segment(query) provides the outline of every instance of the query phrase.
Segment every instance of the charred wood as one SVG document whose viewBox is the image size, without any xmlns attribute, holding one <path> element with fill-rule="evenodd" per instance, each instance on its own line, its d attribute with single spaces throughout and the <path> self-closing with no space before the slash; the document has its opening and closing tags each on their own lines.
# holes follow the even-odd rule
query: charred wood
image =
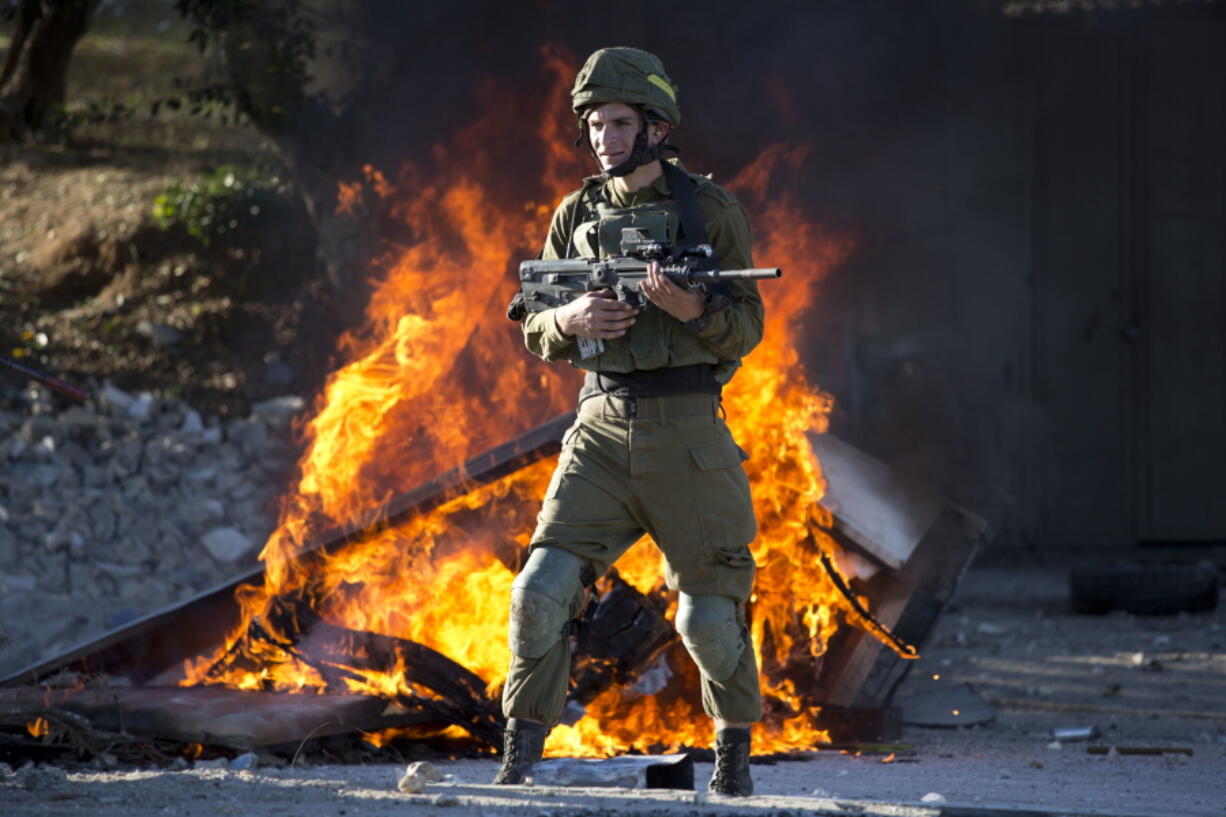
<svg viewBox="0 0 1226 817">
<path fill-rule="evenodd" d="M 665 617 L 665 603 L 642 593 L 624 581 L 614 571 L 610 579 L 611 585 L 580 623 L 576 638 L 575 670 L 572 674 L 569 700 L 580 706 L 586 706 L 608 687 L 630 683 L 644 670 L 649 667 L 668 646 L 676 640 L 676 633 Z"/>
<path fill-rule="evenodd" d="M 401 707 L 389 712 L 388 701 L 374 696 L 349 694 L 325 695 L 247 691 L 216 687 L 131 687 L 127 688 L 51 690 L 41 687 L 22 687 L 0 690 L 0 727 L 12 726 L 7 737 L 24 745 L 33 745 L 27 725 L 44 716 L 48 721 L 34 742 L 54 741 L 84 748 L 85 755 L 125 745 L 138 752 L 140 745 L 161 746 L 162 741 L 175 745 L 191 743 L 242 751 L 298 743 L 308 737 L 322 737 L 407 727 L 436 730 L 446 725 L 431 712 Z"/>
<path fill-rule="evenodd" d="M 474 736 L 496 747 L 500 746 L 505 722 L 497 706 L 487 697 L 486 684 L 480 677 L 433 649 L 409 640 L 336 626 L 322 619 L 313 607 L 296 600 L 278 599 L 272 604 L 267 621 L 257 634 L 255 626 L 249 630 L 249 638 L 263 637 L 318 671 L 333 691 L 349 691 L 352 683 L 359 684 L 371 673 L 402 673 L 407 685 L 427 692 L 418 695 L 398 694 L 395 701 L 402 707 L 427 711 L 443 722 L 459 726 Z"/>
</svg>

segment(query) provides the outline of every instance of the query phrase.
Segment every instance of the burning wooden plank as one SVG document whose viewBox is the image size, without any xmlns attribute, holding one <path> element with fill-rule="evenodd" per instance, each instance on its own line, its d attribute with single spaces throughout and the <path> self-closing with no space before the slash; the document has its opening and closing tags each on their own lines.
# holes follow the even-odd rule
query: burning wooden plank
<svg viewBox="0 0 1226 817">
<path fill-rule="evenodd" d="M 982 519 L 948 502 L 926 486 L 904 476 L 838 438 L 828 434 L 809 436 L 830 486 L 822 503 L 832 514 L 834 540 L 851 555 L 843 567 L 858 590 L 872 600 L 872 619 L 893 634 L 901 643 L 921 647 L 989 529 Z M 898 653 L 883 646 L 882 640 L 862 628 L 844 628 L 831 641 L 818 672 L 813 696 L 827 707 L 879 707 L 887 705 L 910 665 Z"/>
<path fill-rule="evenodd" d="M 487 695 L 485 682 L 467 669 L 434 650 L 411 641 L 375 633 L 347 629 L 325 622 L 313 608 L 299 599 L 277 599 L 267 621 L 254 623 L 227 656 L 216 662 L 220 668 L 231 654 L 241 660 L 245 654 L 241 649 L 243 642 L 257 641 L 283 649 L 318 671 L 327 683 L 329 694 L 347 691 L 350 682 L 361 683 L 368 673 L 400 673 L 409 686 L 422 691 L 419 696 L 395 695 L 394 704 L 408 712 L 419 709 L 432 714 L 436 721 L 456 725 L 492 745 L 499 746 L 505 722 L 497 706 Z"/>
</svg>

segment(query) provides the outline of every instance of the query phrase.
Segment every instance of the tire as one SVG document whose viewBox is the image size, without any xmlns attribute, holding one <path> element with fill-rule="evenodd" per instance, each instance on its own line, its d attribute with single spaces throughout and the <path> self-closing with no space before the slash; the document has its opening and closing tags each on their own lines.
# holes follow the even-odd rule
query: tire
<svg viewBox="0 0 1226 817">
<path fill-rule="evenodd" d="M 1070 574 L 1070 599 L 1073 612 L 1085 614 L 1103 614 L 1117 610 L 1139 615 L 1173 615 L 1183 612 L 1194 613 L 1212 611 L 1217 605 L 1219 580 L 1217 567 L 1210 562 L 1192 565 L 1172 564 L 1143 564 L 1120 566 L 1074 568 Z"/>
</svg>

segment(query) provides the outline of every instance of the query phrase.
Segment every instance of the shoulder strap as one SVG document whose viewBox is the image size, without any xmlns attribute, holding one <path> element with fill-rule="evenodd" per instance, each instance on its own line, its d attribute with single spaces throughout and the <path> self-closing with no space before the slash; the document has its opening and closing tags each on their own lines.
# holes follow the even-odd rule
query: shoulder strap
<svg viewBox="0 0 1226 817">
<path fill-rule="evenodd" d="M 573 257 L 574 245 L 574 233 L 578 226 L 580 212 L 588 209 L 588 198 L 593 189 L 604 179 L 600 176 L 586 177 L 575 203 L 575 208 L 572 212 L 567 234 L 567 243 L 563 258 L 569 259 Z"/>
<path fill-rule="evenodd" d="M 701 212 L 697 203 L 694 184 L 688 174 L 670 162 L 660 161 L 679 216 L 681 233 L 687 245 L 696 245 L 709 243 Z"/>
</svg>

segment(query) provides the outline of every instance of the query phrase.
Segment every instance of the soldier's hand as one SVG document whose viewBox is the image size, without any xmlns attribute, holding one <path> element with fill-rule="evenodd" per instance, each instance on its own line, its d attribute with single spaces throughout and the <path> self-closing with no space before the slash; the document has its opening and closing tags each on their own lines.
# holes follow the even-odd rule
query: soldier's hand
<svg viewBox="0 0 1226 817">
<path fill-rule="evenodd" d="M 619 300 L 608 289 L 589 293 L 555 310 L 555 318 L 562 333 L 568 336 L 580 335 L 605 339 L 623 337 L 633 323 L 638 310 Z"/>
<path fill-rule="evenodd" d="M 652 303 L 680 321 L 685 322 L 696 319 L 704 313 L 704 296 L 702 292 L 689 290 L 672 282 L 661 272 L 659 261 L 653 261 L 648 263 L 647 278 L 642 285 L 643 294 Z"/>
</svg>

